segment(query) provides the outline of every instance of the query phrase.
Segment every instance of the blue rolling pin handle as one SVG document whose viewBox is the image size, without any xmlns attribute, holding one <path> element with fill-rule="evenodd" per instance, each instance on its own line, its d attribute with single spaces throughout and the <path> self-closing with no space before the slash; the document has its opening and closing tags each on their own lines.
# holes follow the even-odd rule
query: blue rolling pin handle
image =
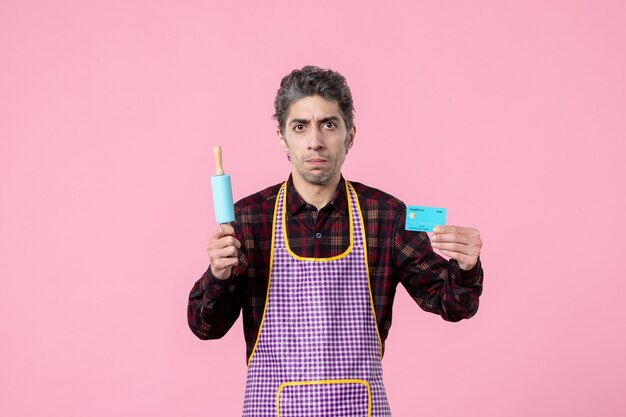
<svg viewBox="0 0 626 417">
<path fill-rule="evenodd" d="M 211 178 L 211 182 L 214 207 L 216 222 L 220 224 L 225 223 L 234 222 L 235 220 L 233 200 L 231 183 L 230 179 L 230 175 L 226 174 L 213 176 Z"/>
</svg>

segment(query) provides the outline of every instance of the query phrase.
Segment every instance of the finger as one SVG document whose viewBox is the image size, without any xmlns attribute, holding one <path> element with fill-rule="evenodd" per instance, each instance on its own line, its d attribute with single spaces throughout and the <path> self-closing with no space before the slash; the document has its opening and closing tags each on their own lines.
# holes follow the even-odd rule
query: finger
<svg viewBox="0 0 626 417">
<path fill-rule="evenodd" d="M 219 257 L 236 257 L 238 256 L 238 252 L 236 247 L 232 246 L 228 246 L 221 249 L 219 249 L 213 252 L 214 256 Z"/>
<path fill-rule="evenodd" d="M 461 265 L 467 266 L 462 269 L 471 269 L 472 266 L 476 264 L 478 257 L 466 255 L 458 252 L 444 250 L 439 251 L 444 255 L 456 260 Z"/>
<path fill-rule="evenodd" d="M 439 249 L 441 251 L 446 251 L 458 253 L 470 256 L 479 256 L 480 252 L 480 247 L 473 245 L 468 245 L 460 243 L 452 242 L 433 242 L 432 244 L 433 248 Z"/>
<path fill-rule="evenodd" d="M 213 235 L 214 238 L 218 239 L 225 236 L 230 236 L 234 235 L 235 232 L 234 227 L 228 224 L 221 224 L 216 230 L 214 234 Z"/>
<path fill-rule="evenodd" d="M 432 236 L 431 239 L 434 242 L 455 242 L 470 245 L 479 243 L 481 239 L 460 233 L 441 233 Z"/>
<path fill-rule="evenodd" d="M 474 237 L 479 237 L 480 235 L 479 231 L 476 229 L 468 227 L 463 227 L 451 225 L 441 225 L 433 227 L 433 231 L 435 235 L 449 233 L 462 234 Z"/>
<path fill-rule="evenodd" d="M 234 247 L 231 247 L 218 250 L 214 250 L 209 253 L 210 260 L 212 265 L 214 264 L 221 265 L 225 263 L 230 264 L 234 259 L 238 259 L 238 255 L 237 251 Z"/>
<path fill-rule="evenodd" d="M 241 247 L 240 241 L 236 238 L 232 236 L 227 236 L 217 239 L 213 239 L 209 241 L 208 250 L 220 249 L 227 247 L 232 246 L 238 249 Z"/>
<path fill-rule="evenodd" d="M 223 245 L 223 247 L 229 246 L 233 246 L 238 249 L 242 246 L 241 245 L 240 241 L 236 238 L 232 236 L 226 236 L 219 239 L 220 245 Z"/>
<path fill-rule="evenodd" d="M 228 268 L 231 268 L 237 265 L 239 261 L 238 258 L 224 257 L 226 258 L 220 258 L 215 260 L 211 262 L 211 267 L 215 268 L 214 269 L 214 272 L 218 272 L 224 270 Z"/>
<path fill-rule="evenodd" d="M 222 258 L 237 257 L 238 253 L 237 248 L 233 246 L 226 246 L 228 247 L 211 249 L 208 251 L 211 261 L 213 261 Z"/>
<path fill-rule="evenodd" d="M 460 268 L 464 270 L 470 270 L 476 265 L 478 261 L 477 257 L 468 256 L 460 254 L 455 252 L 445 251 L 440 251 L 445 255 L 457 261 Z"/>
</svg>

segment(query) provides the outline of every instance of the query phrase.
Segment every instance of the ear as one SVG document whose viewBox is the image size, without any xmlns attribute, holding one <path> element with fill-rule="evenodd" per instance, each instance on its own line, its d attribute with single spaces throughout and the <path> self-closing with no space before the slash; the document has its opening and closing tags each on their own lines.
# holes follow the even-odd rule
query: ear
<svg viewBox="0 0 626 417">
<path fill-rule="evenodd" d="M 280 130 L 281 129 L 277 129 L 277 136 L 279 140 L 281 146 L 283 150 L 287 153 L 289 152 L 289 148 L 286 140 L 283 136 Z"/>
<path fill-rule="evenodd" d="M 346 151 L 350 150 L 352 148 L 354 141 L 354 140 L 356 133 L 356 126 L 353 126 L 350 130 L 346 138 L 345 145 Z"/>
</svg>

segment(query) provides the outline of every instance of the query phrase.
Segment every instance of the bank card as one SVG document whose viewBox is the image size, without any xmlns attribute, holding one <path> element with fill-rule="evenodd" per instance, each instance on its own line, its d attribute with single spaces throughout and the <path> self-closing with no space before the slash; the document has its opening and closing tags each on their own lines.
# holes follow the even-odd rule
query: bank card
<svg viewBox="0 0 626 417">
<path fill-rule="evenodd" d="M 405 229 L 410 231 L 431 232 L 435 226 L 441 225 L 445 225 L 446 219 L 446 208 L 438 208 L 422 206 L 407 206 Z"/>
</svg>

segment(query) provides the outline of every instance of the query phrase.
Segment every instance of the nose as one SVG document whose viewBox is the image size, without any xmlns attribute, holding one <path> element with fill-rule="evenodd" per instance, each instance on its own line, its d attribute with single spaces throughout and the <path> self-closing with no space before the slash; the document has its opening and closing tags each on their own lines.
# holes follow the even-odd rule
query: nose
<svg viewBox="0 0 626 417">
<path fill-rule="evenodd" d="M 320 127 L 319 126 L 317 127 L 311 131 L 311 134 L 309 138 L 308 148 L 312 150 L 318 150 L 323 148 L 324 147 L 323 140 L 323 133 Z"/>
</svg>

